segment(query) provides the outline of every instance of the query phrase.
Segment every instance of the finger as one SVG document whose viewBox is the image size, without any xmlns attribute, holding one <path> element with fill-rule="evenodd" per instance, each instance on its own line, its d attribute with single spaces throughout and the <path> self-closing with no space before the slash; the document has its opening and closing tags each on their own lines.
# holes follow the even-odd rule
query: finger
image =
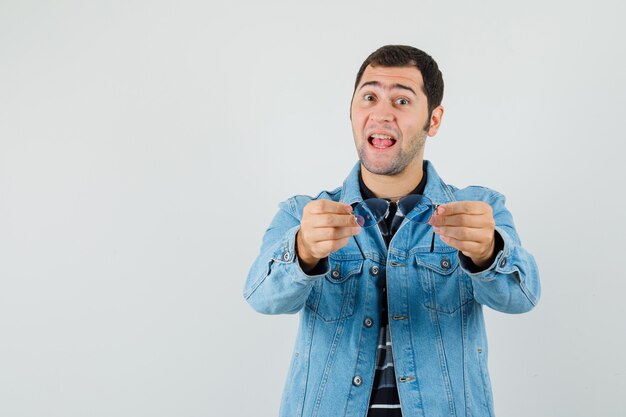
<svg viewBox="0 0 626 417">
<path fill-rule="evenodd" d="M 343 238 L 345 239 L 341 239 L 323 242 L 321 245 L 324 252 L 324 253 L 328 254 L 336 251 L 347 245 L 349 242 L 349 238 Z"/>
<path fill-rule="evenodd" d="M 316 228 L 312 230 L 308 237 L 310 241 L 316 243 L 343 239 L 351 237 L 359 233 L 362 228 L 358 227 L 343 227 L 339 228 L 335 227 L 323 228 Z"/>
<path fill-rule="evenodd" d="M 306 205 L 304 210 L 311 214 L 333 213 L 338 214 L 343 214 L 352 213 L 352 207 L 346 204 L 329 200 L 322 199 L 312 201 Z"/>
<path fill-rule="evenodd" d="M 479 201 L 457 201 L 440 205 L 437 209 L 436 214 L 439 215 L 446 215 L 446 216 L 458 214 L 482 214 L 486 213 L 491 210 L 491 206 L 485 202 Z"/>
<path fill-rule="evenodd" d="M 465 241 L 456 239 L 452 237 L 444 236 L 440 236 L 440 239 L 446 244 L 460 251 L 470 253 L 474 253 L 478 251 L 484 246 L 479 243 L 472 241 Z"/>
<path fill-rule="evenodd" d="M 441 237 L 446 237 L 453 238 L 460 241 L 469 241 L 484 244 L 490 241 L 493 235 L 493 229 L 482 229 L 462 227 L 444 226 L 440 227 L 434 227 L 433 230 Z"/>
<path fill-rule="evenodd" d="M 358 225 L 354 216 L 350 214 L 333 214 L 324 213 L 320 214 L 317 214 L 310 216 L 309 221 L 312 226 L 317 228 L 330 227 L 352 227 Z"/>
<path fill-rule="evenodd" d="M 461 226 L 475 228 L 495 227 L 495 223 L 492 217 L 485 214 L 478 215 L 462 213 L 464 214 L 444 215 L 440 215 L 438 216 L 434 215 L 430 218 L 428 223 L 434 226 Z"/>
</svg>

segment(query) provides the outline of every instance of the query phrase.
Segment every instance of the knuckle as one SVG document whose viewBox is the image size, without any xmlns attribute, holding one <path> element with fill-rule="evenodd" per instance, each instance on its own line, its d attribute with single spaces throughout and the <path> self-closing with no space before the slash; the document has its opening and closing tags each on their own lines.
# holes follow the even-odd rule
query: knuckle
<svg viewBox="0 0 626 417">
<path fill-rule="evenodd" d="M 337 250 L 338 248 L 338 247 L 336 248 L 336 241 L 332 240 L 334 241 L 327 241 L 325 247 L 325 251 L 326 255 Z"/>
<path fill-rule="evenodd" d="M 328 226 L 332 225 L 333 221 L 333 216 L 330 214 L 326 214 L 322 215 L 322 220 L 325 226 L 326 225 Z"/>
<path fill-rule="evenodd" d="M 319 259 L 326 257 L 329 252 L 328 247 L 329 245 L 324 242 L 319 242 L 315 247 L 315 254 L 314 256 Z"/>
<path fill-rule="evenodd" d="M 341 239 L 334 241 L 332 247 L 332 251 L 335 251 L 340 249 L 346 245 L 347 245 L 348 241 L 348 239 L 346 238 L 342 238 L 344 239 Z"/>
<path fill-rule="evenodd" d="M 315 212 L 317 206 L 319 205 L 317 200 L 313 200 L 305 205 L 303 211 L 303 218 L 305 215 L 309 215 Z"/>
</svg>

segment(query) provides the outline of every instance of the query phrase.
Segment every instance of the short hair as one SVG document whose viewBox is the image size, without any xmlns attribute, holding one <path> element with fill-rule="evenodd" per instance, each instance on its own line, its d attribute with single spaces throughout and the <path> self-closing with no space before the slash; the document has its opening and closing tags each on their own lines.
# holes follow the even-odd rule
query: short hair
<svg viewBox="0 0 626 417">
<path fill-rule="evenodd" d="M 433 109 L 440 105 L 443 97 L 444 85 L 442 75 L 435 60 L 425 52 L 414 47 L 403 45 L 386 45 L 378 49 L 368 56 L 361 66 L 357 74 L 353 94 L 353 98 L 360 81 L 365 70 L 368 65 L 388 67 L 414 66 L 419 70 L 422 75 L 424 86 L 424 92 L 427 98 L 429 117 L 432 113 Z"/>
</svg>

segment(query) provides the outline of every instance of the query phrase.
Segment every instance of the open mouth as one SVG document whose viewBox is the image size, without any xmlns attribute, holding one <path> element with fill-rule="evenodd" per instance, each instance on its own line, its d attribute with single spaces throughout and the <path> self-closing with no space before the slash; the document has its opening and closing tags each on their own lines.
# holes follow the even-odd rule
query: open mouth
<svg viewBox="0 0 626 417">
<path fill-rule="evenodd" d="M 387 149 L 391 147 L 396 143 L 396 139 L 391 136 L 384 134 L 373 134 L 368 137 L 368 141 L 373 148 L 382 150 Z"/>
</svg>

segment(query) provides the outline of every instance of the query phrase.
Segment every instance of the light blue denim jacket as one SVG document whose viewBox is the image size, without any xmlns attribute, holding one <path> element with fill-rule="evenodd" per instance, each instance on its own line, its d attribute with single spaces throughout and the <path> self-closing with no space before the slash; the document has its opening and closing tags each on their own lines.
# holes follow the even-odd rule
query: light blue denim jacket
<svg viewBox="0 0 626 417">
<path fill-rule="evenodd" d="M 296 343 L 283 395 L 280 417 L 366 417 L 374 375 L 381 302 L 375 283 L 384 273 L 387 279 L 388 315 L 398 389 L 403 415 L 409 417 L 493 416 L 492 394 L 487 366 L 488 347 L 482 310 L 483 305 L 508 313 L 521 313 L 531 310 L 540 298 L 540 284 L 537 266 L 532 255 L 522 247 L 503 195 L 487 188 L 475 186 L 459 189 L 442 181 L 429 161 L 423 161 L 428 176 L 424 193 L 437 205 L 459 200 L 477 200 L 487 202 L 492 208 L 497 230 L 505 245 L 485 271 L 471 273 L 471 261 L 436 237 L 434 251 L 430 252 L 433 232 L 431 226 L 404 220 L 387 249 L 378 227 L 364 228 L 347 245 L 324 260 L 325 272 L 311 277 L 302 271 L 296 255 L 295 242 L 304 206 L 313 199 L 327 199 L 348 204 L 362 201 L 359 186 L 360 163 L 357 163 L 341 187 L 334 190 L 321 192 L 317 197 L 295 196 L 279 204 L 280 209 L 265 233 L 259 255 L 252 265 L 244 287 L 244 297 L 255 310 L 265 314 L 300 313 L 300 322 Z"/>
</svg>

